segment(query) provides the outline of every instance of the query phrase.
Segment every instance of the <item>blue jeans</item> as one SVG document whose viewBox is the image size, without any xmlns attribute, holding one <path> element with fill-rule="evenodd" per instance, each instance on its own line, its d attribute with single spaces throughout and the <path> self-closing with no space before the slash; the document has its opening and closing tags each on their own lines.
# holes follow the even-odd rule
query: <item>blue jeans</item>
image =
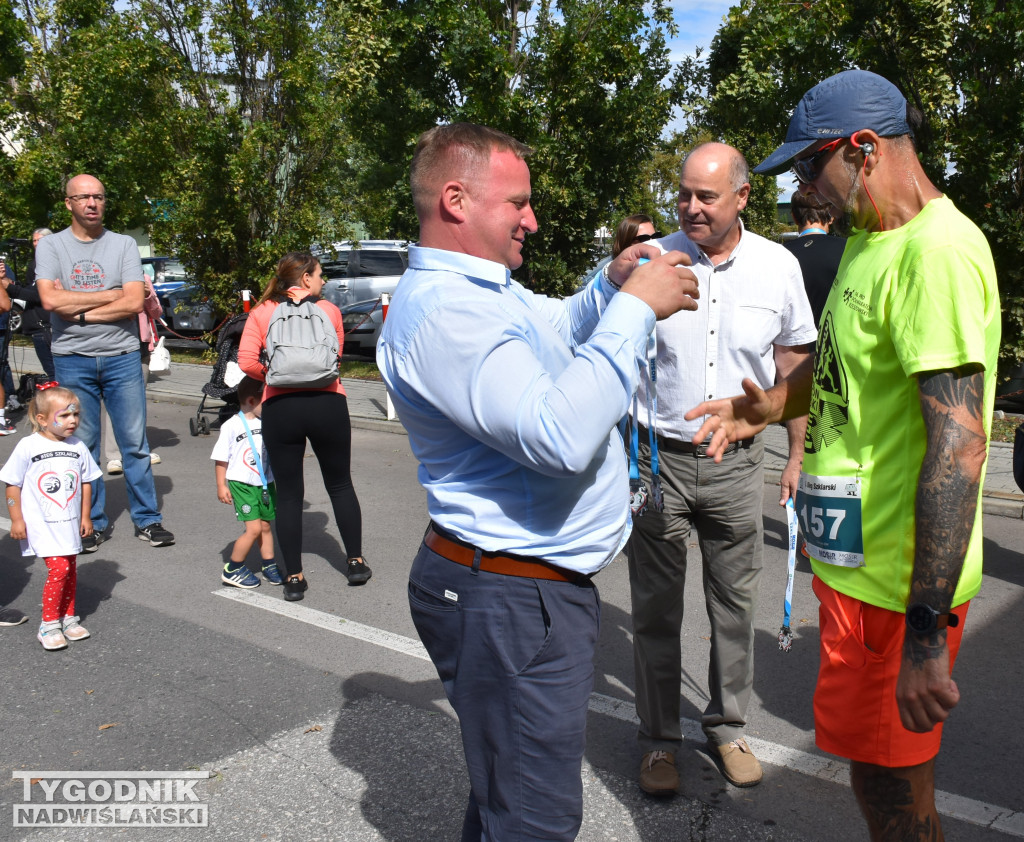
<svg viewBox="0 0 1024 842">
<path fill-rule="evenodd" d="M 422 545 L 410 571 L 409 600 L 414 623 L 459 720 L 472 790 L 463 825 L 462 842 L 523 842 L 531 840 L 575 840 L 581 824 L 583 808 L 581 770 L 589 696 L 593 686 L 593 656 L 599 629 L 600 603 L 595 585 L 513 577 L 474 570 L 449 561 Z"/>
<path fill-rule="evenodd" d="M 100 403 L 105 403 L 121 455 L 131 518 L 136 527 L 144 527 L 163 521 L 158 509 L 146 430 L 146 398 L 139 350 L 121 355 L 93 357 L 78 355 L 54 355 L 57 378 L 61 385 L 75 392 L 81 405 L 81 422 L 76 434 L 87 446 L 96 462 L 100 464 Z M 91 517 L 96 532 L 104 531 L 110 523 L 105 511 L 105 485 L 102 477 L 93 483 L 93 496 Z"/>
</svg>

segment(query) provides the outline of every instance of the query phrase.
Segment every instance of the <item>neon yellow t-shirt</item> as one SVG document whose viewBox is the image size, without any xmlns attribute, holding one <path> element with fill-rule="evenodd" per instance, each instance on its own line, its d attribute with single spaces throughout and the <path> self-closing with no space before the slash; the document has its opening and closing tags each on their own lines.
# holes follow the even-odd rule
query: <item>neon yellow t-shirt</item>
<svg viewBox="0 0 1024 842">
<path fill-rule="evenodd" d="M 897 229 L 878 233 L 857 232 L 849 239 L 821 321 L 798 507 L 815 573 L 832 588 L 860 600 L 895 611 L 905 611 L 914 559 L 916 491 L 927 442 L 915 373 L 979 364 L 985 368 L 984 414 L 986 435 L 990 432 L 1000 334 L 999 298 L 991 252 L 982 232 L 945 197 L 929 202 L 913 220 Z M 983 570 L 980 491 L 974 527 L 953 604 L 960 605 L 979 591 Z"/>
</svg>

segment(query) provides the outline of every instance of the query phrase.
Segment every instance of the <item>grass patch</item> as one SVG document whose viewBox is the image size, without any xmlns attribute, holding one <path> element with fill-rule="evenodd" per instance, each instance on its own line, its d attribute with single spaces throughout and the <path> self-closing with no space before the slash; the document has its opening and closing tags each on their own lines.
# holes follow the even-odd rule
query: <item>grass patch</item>
<svg viewBox="0 0 1024 842">
<path fill-rule="evenodd" d="M 995 442 L 1002 442 L 1013 443 L 1015 438 L 1015 433 L 1018 426 L 1024 421 L 1024 417 L 1016 415 L 1007 415 L 1003 418 L 994 417 L 992 425 L 991 440 Z"/>
</svg>

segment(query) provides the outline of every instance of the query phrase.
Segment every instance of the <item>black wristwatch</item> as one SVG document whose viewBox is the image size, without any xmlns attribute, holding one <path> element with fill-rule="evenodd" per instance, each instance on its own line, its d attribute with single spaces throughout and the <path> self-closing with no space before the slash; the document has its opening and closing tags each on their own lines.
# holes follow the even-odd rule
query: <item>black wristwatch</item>
<svg viewBox="0 0 1024 842">
<path fill-rule="evenodd" d="M 906 624 L 908 629 L 916 634 L 930 634 L 948 627 L 957 627 L 959 623 L 959 617 L 954 613 L 943 614 L 924 603 L 918 602 L 907 605 L 906 616 Z"/>
<path fill-rule="evenodd" d="M 84 311 L 79 314 L 78 318 L 78 322 L 81 326 L 86 324 L 85 317 L 85 313 Z"/>
</svg>

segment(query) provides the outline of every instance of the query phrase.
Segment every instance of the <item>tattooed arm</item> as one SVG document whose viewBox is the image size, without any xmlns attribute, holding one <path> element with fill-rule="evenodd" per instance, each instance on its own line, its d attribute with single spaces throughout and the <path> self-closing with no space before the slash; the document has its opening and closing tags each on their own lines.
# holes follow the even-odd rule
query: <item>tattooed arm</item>
<svg viewBox="0 0 1024 842">
<path fill-rule="evenodd" d="M 908 603 L 923 602 L 942 613 L 949 613 L 974 525 L 981 472 L 986 458 L 986 437 L 982 419 L 984 372 L 978 365 L 949 370 L 920 373 L 917 380 L 927 437 L 926 449 L 918 484 L 916 500 L 915 559 Z M 902 722 L 909 731 L 927 732 L 946 719 L 959 700 L 959 690 L 951 677 L 946 629 L 927 635 L 905 634 L 902 663 L 896 691 Z"/>
</svg>

